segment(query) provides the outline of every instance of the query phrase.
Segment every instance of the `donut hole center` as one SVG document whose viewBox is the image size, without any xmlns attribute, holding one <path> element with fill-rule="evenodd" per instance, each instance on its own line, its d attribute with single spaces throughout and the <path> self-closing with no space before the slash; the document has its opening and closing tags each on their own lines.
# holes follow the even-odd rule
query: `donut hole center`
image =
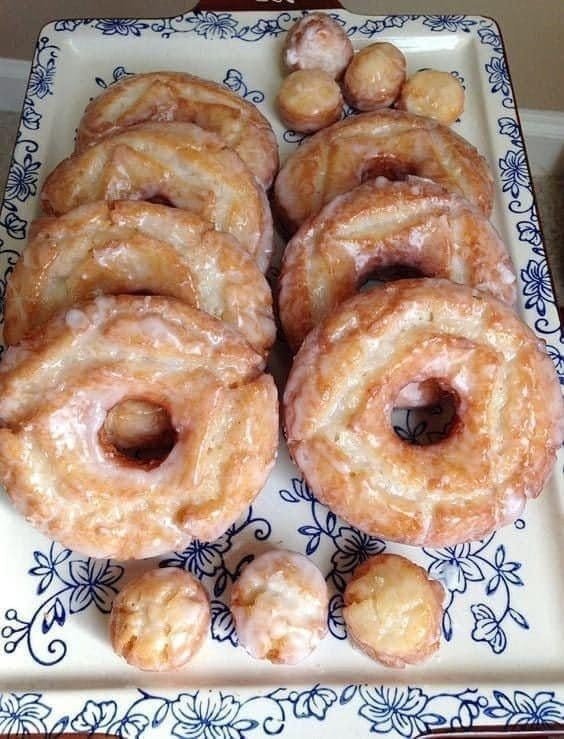
<svg viewBox="0 0 564 739">
<path fill-rule="evenodd" d="M 391 416 L 391 424 L 395 433 L 403 442 L 414 445 L 427 446 L 440 443 L 452 435 L 459 421 L 460 399 L 457 392 L 441 378 L 431 378 L 423 381 L 413 382 L 404 386 L 394 401 Z"/>
<path fill-rule="evenodd" d="M 409 176 L 418 174 L 416 166 L 412 163 L 392 155 L 380 155 L 375 157 L 370 158 L 363 162 L 360 178 L 362 183 L 376 178 L 383 177 L 391 181 L 401 181 L 407 179 Z"/>
<path fill-rule="evenodd" d="M 150 197 L 146 198 L 146 202 L 147 202 L 159 205 L 164 205 L 170 207 L 175 207 L 173 203 L 169 198 L 162 194 L 156 193 Z"/>
<path fill-rule="evenodd" d="M 169 412 L 165 407 L 145 399 L 129 398 L 119 402 L 108 411 L 100 433 L 100 440 L 106 453 L 118 462 L 129 465 L 134 465 L 149 469 L 157 467 L 168 457 L 177 440 L 177 432 L 173 426 Z"/>
<path fill-rule="evenodd" d="M 431 277 L 416 267 L 408 264 L 398 263 L 380 266 L 365 273 L 361 276 L 357 283 L 357 292 L 366 292 L 374 287 L 383 283 L 402 279 Z"/>
</svg>

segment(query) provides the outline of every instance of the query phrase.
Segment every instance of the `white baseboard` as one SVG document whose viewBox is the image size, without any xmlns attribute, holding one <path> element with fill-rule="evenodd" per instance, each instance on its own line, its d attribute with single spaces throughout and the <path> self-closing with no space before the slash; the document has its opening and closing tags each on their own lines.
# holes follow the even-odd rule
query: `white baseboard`
<svg viewBox="0 0 564 739">
<path fill-rule="evenodd" d="M 546 111 L 526 109 L 520 109 L 520 116 L 527 145 L 527 149 L 533 174 L 544 175 L 564 175 L 564 111 Z M 0 111 L 20 111 L 30 68 L 30 62 L 16 59 L 0 58 Z"/>
</svg>

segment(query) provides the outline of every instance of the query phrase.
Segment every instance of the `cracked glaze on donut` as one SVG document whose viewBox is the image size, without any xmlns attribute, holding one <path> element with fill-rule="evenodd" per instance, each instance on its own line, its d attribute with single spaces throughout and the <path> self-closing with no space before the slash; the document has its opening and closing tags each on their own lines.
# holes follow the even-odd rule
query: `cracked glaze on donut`
<svg viewBox="0 0 564 739">
<path fill-rule="evenodd" d="M 255 106 L 220 84 L 185 73 L 160 71 L 133 75 L 119 81 L 91 101 L 85 111 L 78 128 L 76 150 L 80 151 L 103 137 L 133 125 L 148 121 L 169 121 L 190 122 L 219 135 L 226 145 L 233 148 L 265 188 L 269 188 L 278 168 L 278 149 L 275 135 L 268 121 Z"/>
<path fill-rule="evenodd" d="M 200 582 L 188 572 L 175 568 L 166 568 L 148 571 L 125 585 L 113 602 L 109 623 L 110 638 L 115 652 L 133 666 L 143 670 L 160 671 L 179 669 L 193 658 L 207 637 L 211 620 L 209 600 L 206 592 Z"/>
<path fill-rule="evenodd" d="M 319 132 L 303 143 L 287 160 L 276 178 L 274 191 L 276 212 L 285 228 L 292 233 L 309 217 L 317 212 L 334 197 L 351 189 L 367 179 L 381 175 L 393 179 L 401 179 L 410 174 L 429 179 L 465 197 L 479 208 L 486 216 L 490 214 L 493 202 L 493 180 L 486 161 L 471 144 L 448 128 L 430 119 L 395 110 L 383 110 L 350 117 Z"/>
<path fill-rule="evenodd" d="M 272 250 L 272 218 L 264 190 L 240 158 L 217 136 L 190 123 L 142 123 L 102 139 L 91 147 L 62 161 L 46 179 L 41 194 L 41 202 L 47 214 L 60 215 L 80 205 L 100 200 L 145 200 L 158 199 L 176 207 L 194 212 L 212 224 L 217 230 L 227 232 L 237 238 L 243 248 L 254 257 L 262 271 L 266 271 Z"/>
<path fill-rule="evenodd" d="M 283 550 L 274 550 L 262 554 L 249 563 L 233 587 L 230 606 L 235 620 L 239 641 L 254 658 L 268 660 L 275 663 L 296 664 L 308 656 L 327 633 L 328 594 L 325 580 L 316 566 L 302 554 Z"/>
<path fill-rule="evenodd" d="M 366 183 L 336 198 L 303 224 L 286 247 L 281 272 L 279 301 L 280 315 L 286 337 L 291 346 L 297 349 L 311 328 L 347 298 L 352 296 L 365 279 L 379 270 L 401 266 L 410 267 L 429 277 L 439 277 L 477 287 L 512 305 L 516 299 L 516 277 L 504 244 L 491 224 L 479 211 L 462 198 L 427 180 L 411 178 L 404 182 L 391 182 L 380 178 Z"/>
<path fill-rule="evenodd" d="M 64 545 L 95 557 L 142 558 L 185 547 L 193 536 L 207 541 L 220 536 L 252 501 L 265 482 L 275 458 L 278 439 L 277 395 L 272 377 L 261 374 L 263 360 L 236 331 L 217 320 L 172 298 L 122 296 L 102 298 L 72 309 L 50 321 L 39 334 L 7 350 L 0 367 L 0 477 L 16 507 L 33 525 Z M 164 407 L 176 433 L 176 443 L 161 465 L 148 469 L 142 464 L 121 457 L 115 448 L 108 447 L 101 433 L 108 410 L 130 397 Z"/>
<path fill-rule="evenodd" d="M 7 343 L 14 344 L 46 322 L 55 313 L 101 294 L 143 293 L 175 297 L 228 323 L 239 330 L 258 353 L 265 355 L 276 337 L 270 288 L 255 262 L 229 234 L 215 231 L 196 214 L 144 202 L 118 201 L 112 204 L 100 202 L 79 207 L 60 217 L 44 217 L 32 223 L 30 239 L 9 280 L 5 301 L 4 336 Z"/>
<path fill-rule="evenodd" d="M 284 395 L 285 423 L 289 450 L 318 498 L 349 522 L 365 532 L 412 545 L 443 546 L 481 538 L 494 529 L 512 522 L 522 513 L 527 499 L 538 496 L 551 470 L 564 432 L 563 402 L 554 367 L 542 344 L 510 308 L 480 291 L 443 280 L 421 279 L 392 282 L 346 301 L 308 335 L 294 361 Z M 457 398 L 456 422 L 447 438 L 430 446 L 408 445 L 395 434 L 391 421 L 392 408 L 404 387 L 432 379 Z"/>
</svg>

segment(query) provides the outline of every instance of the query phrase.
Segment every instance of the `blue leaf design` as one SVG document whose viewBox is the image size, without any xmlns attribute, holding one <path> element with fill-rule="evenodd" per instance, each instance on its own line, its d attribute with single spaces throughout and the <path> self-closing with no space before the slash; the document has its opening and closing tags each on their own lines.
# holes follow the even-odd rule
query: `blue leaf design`
<svg viewBox="0 0 564 739">
<path fill-rule="evenodd" d="M 339 699 L 339 703 L 342 705 L 349 703 L 355 696 L 358 690 L 358 686 L 353 684 L 348 686 L 343 690 Z"/>
<path fill-rule="evenodd" d="M 446 641 L 451 641 L 453 636 L 453 630 L 452 619 L 448 610 L 446 608 L 443 614 L 442 625 L 442 630 Z"/>
<path fill-rule="evenodd" d="M 501 576 L 498 574 L 491 579 L 488 583 L 486 589 L 486 594 L 491 595 L 496 592 L 498 588 L 501 581 Z"/>
<path fill-rule="evenodd" d="M 214 585 L 213 591 L 215 597 L 221 596 L 225 590 L 227 586 L 228 579 L 227 578 L 227 574 L 224 570 L 218 577 Z"/>
<path fill-rule="evenodd" d="M 326 530 L 329 535 L 333 534 L 337 520 L 336 514 L 328 511 L 326 519 Z"/>
<path fill-rule="evenodd" d="M 57 598 L 45 614 L 42 623 L 42 632 L 45 634 L 50 630 L 54 623 L 56 623 L 60 626 L 63 626 L 65 619 L 65 610 L 59 598 Z"/>
<path fill-rule="evenodd" d="M 166 718 L 169 712 L 170 705 L 168 701 L 164 701 L 162 705 L 159 707 L 155 713 L 151 723 L 152 728 L 156 728 L 161 725 Z"/>
<path fill-rule="evenodd" d="M 292 503 L 298 503 L 301 499 L 299 495 L 294 492 L 284 489 L 279 491 L 279 495 L 285 502 Z"/>
<path fill-rule="evenodd" d="M 509 608 L 509 614 L 512 619 L 522 628 L 527 630 L 530 628 L 528 623 L 524 616 L 519 612 L 512 608 Z"/>
<path fill-rule="evenodd" d="M 504 562 L 505 558 L 505 548 L 503 545 L 499 545 L 496 550 L 494 560 L 497 568 L 501 568 Z"/>
<path fill-rule="evenodd" d="M 320 542 L 320 535 L 318 534 L 312 537 L 308 543 L 306 547 L 306 554 L 311 555 L 316 551 L 319 546 Z"/>
</svg>

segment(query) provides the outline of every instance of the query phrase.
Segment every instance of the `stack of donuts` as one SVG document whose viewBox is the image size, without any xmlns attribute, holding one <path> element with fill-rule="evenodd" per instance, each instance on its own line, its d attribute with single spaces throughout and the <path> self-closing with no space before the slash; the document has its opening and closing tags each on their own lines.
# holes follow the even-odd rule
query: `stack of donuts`
<svg viewBox="0 0 564 739">
<path fill-rule="evenodd" d="M 564 407 L 555 372 L 542 344 L 515 314 L 516 278 L 507 249 L 489 220 L 493 204 L 493 179 L 485 158 L 449 126 L 462 111 L 459 86 L 434 73 L 406 80 L 405 56 L 391 44 L 376 44 L 356 53 L 340 26 L 328 15 L 306 15 L 289 33 L 282 54 L 290 72 L 277 99 L 283 121 L 313 135 L 289 156 L 279 172 L 276 140 L 269 122 L 252 106 L 221 86 L 184 73 L 159 72 L 135 75 L 117 83 L 89 104 L 79 125 L 75 152 L 50 173 L 40 195 L 45 215 L 32 224 L 28 244 L 11 277 L 6 296 L 4 335 L 9 347 L 0 366 L 0 476 L 17 508 L 37 527 L 67 546 L 98 557 L 144 558 L 220 536 L 262 489 L 275 459 L 278 436 L 278 408 L 274 381 L 263 371 L 275 334 L 271 292 L 264 276 L 272 255 L 272 219 L 266 192 L 272 184 L 273 213 L 289 238 L 282 261 L 277 304 L 281 327 L 294 359 L 283 397 L 284 426 L 289 452 L 317 498 L 361 531 L 412 546 L 444 546 L 477 539 L 514 520 L 545 485 L 564 432 Z M 438 648 L 444 588 L 408 559 L 386 553 L 360 565 L 346 589 L 344 616 L 353 640 L 368 656 L 395 667 L 422 661 Z M 282 551 L 266 553 L 250 564 L 232 589 L 231 605 L 241 642 L 254 657 L 292 664 L 307 656 L 326 633 L 327 589 L 322 575 L 304 556 Z M 203 587 L 187 573 L 158 571 L 131 582 L 116 600 L 110 622 L 114 649 L 142 669 L 172 669 L 185 664 L 200 647 L 209 625 L 209 603 Z M 454 409 L 448 433 L 430 445 L 409 444 L 395 433 L 391 417 L 396 409 L 433 406 L 448 398 Z M 361 113 L 340 121 L 344 96 Z"/>
<path fill-rule="evenodd" d="M 273 378 L 263 372 L 275 334 L 271 292 L 264 276 L 272 250 L 272 219 L 265 192 L 278 169 L 278 147 L 271 126 L 255 107 L 223 87 L 188 74 L 164 72 L 137 75 L 122 81 L 88 104 L 79 126 L 75 152 L 52 171 L 42 187 L 41 201 L 45 214 L 32 224 L 27 246 L 11 277 L 5 300 L 4 337 L 9 346 L 0 368 L 0 475 L 14 504 L 33 524 L 65 545 L 95 557 L 142 558 L 185 547 L 193 537 L 211 541 L 225 532 L 263 487 L 275 459 L 278 439 L 278 400 Z"/>
</svg>

